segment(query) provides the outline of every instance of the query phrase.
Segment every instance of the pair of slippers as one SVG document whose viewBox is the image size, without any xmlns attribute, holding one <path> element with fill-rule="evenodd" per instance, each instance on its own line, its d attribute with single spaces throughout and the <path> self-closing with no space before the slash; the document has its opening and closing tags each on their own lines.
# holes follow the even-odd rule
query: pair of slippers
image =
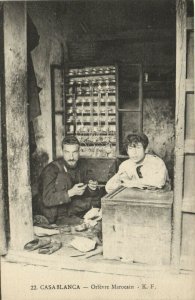
<svg viewBox="0 0 195 300">
<path fill-rule="evenodd" d="M 57 241 L 51 241 L 51 239 L 49 238 L 44 238 L 40 239 L 38 238 L 31 241 L 24 245 L 24 249 L 28 251 L 33 251 L 39 249 L 38 252 L 38 253 L 43 254 L 51 254 L 55 252 L 61 248 L 62 247 L 62 243 Z"/>
</svg>

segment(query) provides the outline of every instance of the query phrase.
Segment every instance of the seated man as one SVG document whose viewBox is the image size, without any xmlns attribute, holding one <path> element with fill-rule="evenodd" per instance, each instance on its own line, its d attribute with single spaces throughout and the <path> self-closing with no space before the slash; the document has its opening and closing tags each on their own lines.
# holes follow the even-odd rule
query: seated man
<svg viewBox="0 0 195 300">
<path fill-rule="evenodd" d="M 155 155 L 146 154 L 146 149 L 148 145 L 148 137 L 144 134 L 129 134 L 126 139 L 125 144 L 126 149 L 129 159 L 121 163 L 119 167 L 118 173 L 113 176 L 106 184 L 105 188 L 108 193 L 121 186 L 139 188 L 143 189 L 147 188 L 151 189 L 156 188 L 160 189 L 164 187 L 167 182 L 169 185 L 169 179 L 167 170 L 165 165 L 162 159 Z"/>
<path fill-rule="evenodd" d="M 82 217 L 91 207 L 100 207 L 100 199 L 101 197 L 99 188 L 92 171 L 88 170 L 85 163 L 79 160 L 79 152 L 80 144 L 76 137 L 68 135 L 64 138 L 62 142 L 63 158 L 58 159 L 48 164 L 43 170 L 39 179 L 39 185 L 38 210 L 36 208 L 36 213 L 43 215 L 51 223 L 56 222 L 58 218 L 74 216 Z"/>
</svg>

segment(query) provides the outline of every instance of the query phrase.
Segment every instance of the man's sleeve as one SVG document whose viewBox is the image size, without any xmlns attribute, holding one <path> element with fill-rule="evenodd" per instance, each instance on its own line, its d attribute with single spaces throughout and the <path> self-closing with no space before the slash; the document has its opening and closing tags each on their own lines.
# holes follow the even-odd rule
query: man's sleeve
<svg viewBox="0 0 195 300">
<path fill-rule="evenodd" d="M 62 185 L 60 189 L 58 184 L 58 189 L 56 189 L 57 180 L 59 173 L 59 171 L 57 167 L 53 165 L 49 165 L 51 166 L 48 166 L 44 173 L 42 180 L 42 188 L 43 190 L 42 195 L 42 199 L 43 203 L 46 207 L 50 207 L 60 205 L 65 203 L 69 203 L 71 200 L 68 194 L 68 192 L 64 185 Z"/>
<path fill-rule="evenodd" d="M 159 158 L 157 159 L 156 160 L 156 164 L 154 161 L 151 165 L 150 168 L 146 169 L 144 173 L 143 171 L 143 178 L 139 179 L 140 181 L 140 183 L 150 186 L 161 188 L 165 185 L 168 174 L 166 167 L 163 161 Z M 142 169 L 141 170 L 142 172 Z"/>
<path fill-rule="evenodd" d="M 122 186 L 120 176 L 123 172 L 126 172 L 127 167 L 129 163 L 129 161 L 125 160 L 127 161 L 122 162 L 119 167 L 118 171 L 115 175 L 110 178 L 106 184 L 105 189 L 107 193 L 109 193 L 118 188 L 121 186 Z"/>
<path fill-rule="evenodd" d="M 121 183 L 118 172 L 117 174 L 116 174 L 112 177 L 110 178 L 106 184 L 105 189 L 107 193 L 109 193 L 116 189 L 117 188 L 121 186 Z"/>
</svg>

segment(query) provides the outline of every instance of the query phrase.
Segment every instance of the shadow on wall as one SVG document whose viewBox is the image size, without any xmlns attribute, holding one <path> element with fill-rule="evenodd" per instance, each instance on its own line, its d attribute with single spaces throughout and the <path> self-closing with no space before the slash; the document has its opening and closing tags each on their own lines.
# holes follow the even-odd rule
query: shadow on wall
<svg viewBox="0 0 195 300">
<path fill-rule="evenodd" d="M 35 152 L 34 152 L 31 158 L 30 167 L 31 165 L 31 182 L 32 198 L 34 198 L 38 193 L 38 179 L 42 171 L 49 161 L 49 156 L 46 152 L 42 151 L 37 151 Z"/>
</svg>

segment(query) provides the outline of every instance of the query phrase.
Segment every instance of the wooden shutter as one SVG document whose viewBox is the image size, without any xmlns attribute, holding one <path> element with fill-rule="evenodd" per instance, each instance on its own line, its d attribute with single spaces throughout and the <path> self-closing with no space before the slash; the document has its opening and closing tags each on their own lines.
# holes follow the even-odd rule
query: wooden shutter
<svg viewBox="0 0 195 300">
<path fill-rule="evenodd" d="M 172 261 L 175 266 L 179 266 L 183 268 L 191 268 L 193 267 L 195 248 L 195 168 L 195 116 L 194 93 L 194 35 L 193 31 L 194 27 L 193 8 L 193 2 L 185 0 L 177 0 L 176 5 L 176 12 L 177 16 L 176 20 L 177 24 L 176 37 L 176 119 L 175 161 L 174 195 L 173 226 L 173 238 Z"/>
</svg>

